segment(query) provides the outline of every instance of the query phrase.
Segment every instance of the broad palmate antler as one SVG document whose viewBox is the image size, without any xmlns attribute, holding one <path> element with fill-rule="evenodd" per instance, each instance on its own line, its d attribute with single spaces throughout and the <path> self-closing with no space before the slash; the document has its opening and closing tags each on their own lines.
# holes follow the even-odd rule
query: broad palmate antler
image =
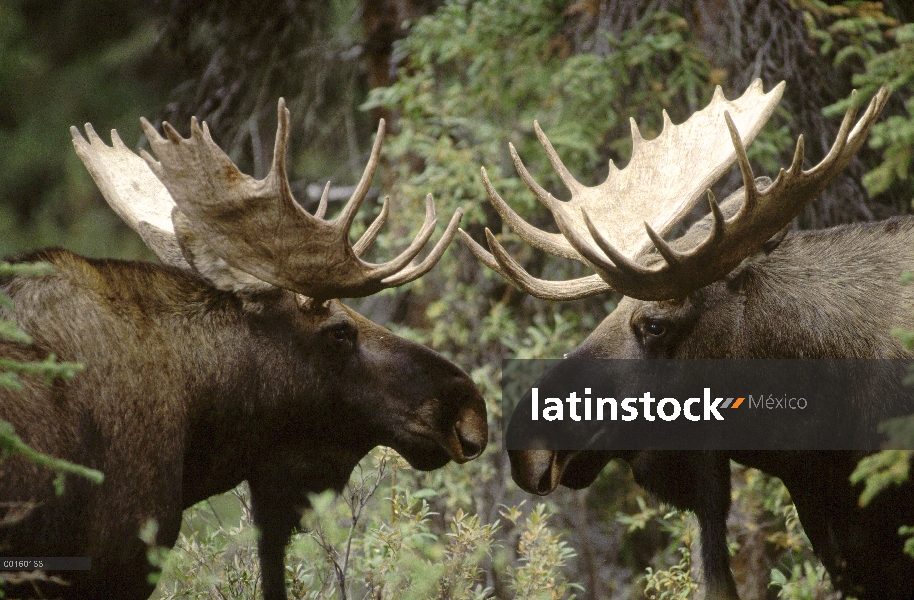
<svg viewBox="0 0 914 600">
<path fill-rule="evenodd" d="M 290 114 L 281 98 L 278 107 L 278 126 L 271 170 L 268 176 L 260 181 L 242 173 L 212 139 L 206 124 L 191 120 L 191 136 L 185 140 L 166 121 L 163 138 L 149 122 L 142 118 L 142 126 L 158 161 L 144 151 L 138 157 L 123 144 L 116 131 L 112 131 L 112 146 L 107 146 L 87 123 L 87 141 L 74 126 L 71 130 L 74 146 L 112 208 L 132 227 L 163 262 L 186 269 L 197 264 L 200 246 L 223 263 L 222 270 L 232 272 L 232 282 L 251 278 L 319 300 L 342 297 L 361 297 L 414 280 L 429 271 L 436 264 L 456 232 L 462 213 L 458 208 L 441 239 L 422 262 L 411 264 L 428 243 L 437 223 L 432 195 L 426 197 L 426 218 L 414 241 L 397 258 L 382 264 L 367 263 L 359 257 L 370 247 L 389 212 L 389 198 L 385 198 L 380 214 L 355 245 L 349 242 L 349 230 L 367 193 L 377 167 L 386 124 L 381 119 L 369 161 L 352 196 L 335 220 L 324 220 L 329 183 L 314 214 L 307 213 L 293 198 L 287 178 L 285 163 Z"/>
<path fill-rule="evenodd" d="M 718 86 L 710 104 L 680 125 L 673 125 L 664 110 L 664 129 L 657 138 L 645 142 L 632 119 L 633 152 L 629 164 L 620 171 L 611 161 L 607 181 L 595 187 L 586 187 L 572 177 L 537 124 L 534 129 L 551 162 L 573 197 L 567 202 L 558 201 L 534 181 L 511 146 L 515 166 L 528 188 L 549 208 L 562 234 L 545 233 L 523 220 L 498 195 L 483 169 L 483 178 L 491 203 L 521 238 L 541 250 L 589 265 L 597 274 L 569 281 L 547 281 L 530 276 L 505 250 L 487 228 L 486 233 L 490 254 L 461 230 L 462 237 L 479 260 L 531 295 L 550 300 L 573 300 L 614 290 L 641 300 L 679 299 L 727 274 L 788 223 L 852 160 L 889 96 L 887 87 L 880 89 L 858 123 L 851 129 L 857 109 L 848 109 L 830 153 L 808 172 L 803 170 L 803 137 L 798 139 L 793 161 L 770 186 L 758 190 L 745 150 L 769 118 L 783 93 L 783 82 L 766 95 L 757 79 L 739 99 L 728 102 Z M 662 237 L 695 205 L 706 190 L 714 225 L 705 241 L 684 252 L 675 251 Z M 726 220 L 709 188 L 735 161 L 739 164 L 745 188 L 745 201 L 737 214 Z M 648 267 L 643 258 L 655 248 L 663 260 Z"/>
</svg>

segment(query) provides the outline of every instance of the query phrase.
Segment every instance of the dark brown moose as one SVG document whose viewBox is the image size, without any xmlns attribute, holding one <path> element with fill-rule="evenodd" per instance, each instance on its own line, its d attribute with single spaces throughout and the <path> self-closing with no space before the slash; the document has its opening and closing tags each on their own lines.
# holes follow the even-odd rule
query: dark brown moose
<svg viewBox="0 0 914 600">
<path fill-rule="evenodd" d="M 855 110 L 848 110 L 830 153 L 814 168 L 803 170 L 803 138 L 798 139 L 793 163 L 773 181 L 754 178 L 744 149 L 767 120 L 781 96 L 783 83 L 765 95 L 758 80 L 741 98 L 728 102 L 718 88 L 710 105 L 677 126 L 664 114 L 664 130 L 655 140 L 643 140 L 632 120 L 634 149 L 628 166 L 620 170 L 610 163 L 608 180 L 595 187 L 584 186 L 571 176 L 538 126 L 536 132 L 552 164 L 571 193 L 570 201 L 560 202 L 533 180 L 512 148 L 515 164 L 526 185 L 550 210 L 562 234 L 543 232 L 524 221 L 505 204 L 482 171 L 489 198 L 504 220 L 528 243 L 549 253 L 579 261 L 597 274 L 566 282 L 546 281 L 531 276 L 508 254 L 490 231 L 486 232 L 491 254 L 463 233 L 466 242 L 481 261 L 530 294 L 549 300 L 569 300 L 615 290 L 627 297 L 568 358 L 913 358 L 890 333 L 893 327 L 914 328 L 914 288 L 901 285 L 901 273 L 914 267 L 914 219 L 908 217 L 818 231 L 786 233 L 792 220 L 848 163 L 861 145 L 889 95 L 883 87 L 855 125 Z M 726 538 L 726 520 L 730 504 L 730 458 L 781 478 L 792 496 L 807 535 L 838 589 L 862 599 L 914 599 L 914 561 L 904 555 L 898 526 L 914 523 L 914 486 L 894 488 L 863 509 L 857 503 L 861 490 L 847 480 L 861 454 L 850 452 L 632 452 L 524 450 L 510 453 L 514 479 L 525 491 L 547 495 L 561 483 L 575 489 L 589 486 L 609 460 L 620 457 L 629 463 L 638 482 L 666 502 L 697 513 L 708 598 L 734 600 L 738 593 L 730 570 Z M 719 205 L 708 190 L 709 214 L 672 243 L 662 239 L 736 159 L 745 186 Z"/>
<path fill-rule="evenodd" d="M 336 220 L 324 220 L 327 191 L 314 215 L 301 210 L 292 196 L 284 169 L 290 116 L 282 101 L 271 173 L 261 181 L 242 174 L 195 120 L 187 140 L 166 123 L 163 138 L 145 119 L 142 124 L 158 161 L 129 152 L 114 131 L 110 148 L 87 126 L 88 141 L 73 127 L 74 147 L 114 210 L 139 233 L 164 264 L 85 259 L 63 250 L 46 250 L 18 260 L 50 262 L 55 274 L 39 278 L 9 277 L 0 283 L 15 305 L 4 312 L 35 340 L 31 347 L 2 342 L 0 357 L 38 361 L 53 353 L 63 360 L 82 363 L 86 370 L 71 380 L 48 386 L 29 380 L 23 392 L 0 391 L 0 414 L 36 450 L 103 471 L 103 485 L 68 476 L 64 495 L 55 496 L 51 473 L 16 457 L 0 461 L 0 502 L 36 505 L 24 519 L 0 530 L 0 556 L 91 557 L 92 570 L 51 573 L 69 585 L 39 590 L 47 597 L 140 599 L 150 596 L 148 550 L 137 534 L 151 520 L 158 526 L 155 544 L 171 548 L 178 536 L 183 509 L 247 480 L 251 491 L 254 520 L 258 528 L 263 596 L 268 600 L 285 599 L 284 549 L 308 502 L 308 493 L 343 487 L 356 463 L 377 444 L 393 447 L 418 469 L 429 470 L 478 457 L 487 444 L 486 410 L 479 391 L 464 371 L 431 350 L 400 338 L 349 309 L 335 298 L 364 296 L 414 280 L 432 268 L 456 232 L 460 211 L 453 217 L 442 239 L 422 262 L 413 262 L 432 235 L 436 222 L 431 196 L 427 197 L 425 221 L 414 242 L 390 263 L 372 264 L 358 258 L 371 245 L 389 210 L 386 199 L 379 217 L 353 246 L 348 239 L 349 229 L 373 179 L 385 130 L 382 120 L 369 162 L 356 189 Z M 36 596 L 32 587 L 8 592 Z"/>
</svg>

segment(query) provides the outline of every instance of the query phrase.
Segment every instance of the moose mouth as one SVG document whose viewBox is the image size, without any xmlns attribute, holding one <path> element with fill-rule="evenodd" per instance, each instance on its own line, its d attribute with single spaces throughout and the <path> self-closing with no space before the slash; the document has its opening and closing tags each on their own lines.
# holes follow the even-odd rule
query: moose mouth
<svg viewBox="0 0 914 600">
<path fill-rule="evenodd" d="M 452 460 L 461 464 L 477 458 L 487 446 L 488 434 L 484 404 L 480 398 L 478 402 L 468 402 L 460 409 L 453 425 L 444 431 L 438 428 L 421 426 L 411 430 L 408 439 L 394 447 L 414 468 L 425 471 L 433 470 L 442 467 Z"/>
<path fill-rule="evenodd" d="M 561 484 L 572 489 L 581 489 L 590 485 L 594 482 L 601 471 L 614 456 L 610 452 L 589 450 L 573 451 L 559 451 L 539 449 L 533 450 L 509 451 L 513 479 L 523 490 L 529 493 L 544 496 L 550 494 Z"/>
</svg>

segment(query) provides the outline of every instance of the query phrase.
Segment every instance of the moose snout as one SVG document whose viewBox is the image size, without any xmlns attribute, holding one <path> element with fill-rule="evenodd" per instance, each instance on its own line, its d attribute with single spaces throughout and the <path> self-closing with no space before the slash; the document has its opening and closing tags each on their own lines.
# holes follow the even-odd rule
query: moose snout
<svg viewBox="0 0 914 600">
<path fill-rule="evenodd" d="M 488 433 L 485 404 L 481 397 L 476 396 L 463 404 L 459 410 L 453 429 L 453 437 L 457 440 L 452 457 L 455 462 L 462 463 L 477 458 L 484 450 L 488 441 Z"/>
<path fill-rule="evenodd" d="M 523 490 L 529 493 L 543 496 L 549 494 L 557 488 L 561 479 L 562 470 L 556 451 L 543 449 L 509 451 L 513 479 Z"/>
</svg>

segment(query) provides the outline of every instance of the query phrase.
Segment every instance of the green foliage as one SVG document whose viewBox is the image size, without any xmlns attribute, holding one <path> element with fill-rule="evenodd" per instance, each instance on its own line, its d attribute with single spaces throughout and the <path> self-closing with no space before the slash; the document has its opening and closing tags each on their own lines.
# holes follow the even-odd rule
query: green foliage
<svg viewBox="0 0 914 600">
<path fill-rule="evenodd" d="M 669 540 L 666 549 L 659 553 L 653 561 L 656 566 L 647 566 L 643 579 L 645 597 L 651 600 L 689 600 L 698 589 L 698 584 L 692 577 L 691 543 L 695 528 L 694 519 L 689 513 L 676 510 L 663 511 L 658 507 L 649 507 L 643 497 L 639 495 L 636 499 L 640 511 L 632 514 L 618 513 L 617 522 L 627 526 L 629 533 L 644 529 L 651 523 L 657 524 Z M 679 554 L 679 560 L 674 558 Z"/>
<path fill-rule="evenodd" d="M 570 558 L 577 554 L 561 540 L 561 536 L 554 533 L 548 528 L 548 520 L 551 515 L 545 504 L 537 504 L 534 510 L 528 513 L 523 525 L 518 543 L 518 551 L 521 557 L 520 565 L 509 571 L 510 584 L 518 599 L 541 600 L 558 600 L 565 597 L 567 592 L 573 589 L 584 590 L 580 585 L 567 583 L 562 569 Z M 501 515 L 517 524 L 516 514 L 503 511 Z"/>
<path fill-rule="evenodd" d="M 823 565 L 813 563 L 807 560 L 800 564 L 794 564 L 788 574 L 778 569 L 772 569 L 770 587 L 778 589 L 778 598 L 784 600 L 819 600 L 832 594 L 833 590 L 829 582 L 828 575 Z"/>
<path fill-rule="evenodd" d="M 53 482 L 55 492 L 58 496 L 64 493 L 66 475 L 70 474 L 85 478 L 97 484 L 102 483 L 104 477 L 100 471 L 89 468 L 36 451 L 23 441 L 9 422 L 0 419 L 0 461 L 18 455 L 38 466 L 57 472 Z M 48 386 L 54 379 L 69 379 L 82 369 L 82 365 L 71 363 L 61 363 L 51 354 L 41 361 L 24 362 L 0 357 L 0 387 L 17 392 L 24 388 L 20 376 L 36 379 Z M 16 308 L 9 297 L 0 290 L 0 345 L 10 343 L 25 346 L 32 345 L 32 339 L 9 318 Z M 21 265 L 0 261 L 0 278 L 11 276 L 40 277 L 53 272 L 51 265 L 40 263 Z M 11 524 L 24 517 L 34 508 L 34 504 L 27 502 L 3 502 L 4 515 L 0 522 L 0 526 Z M 24 574 L 6 572 L 0 575 L 0 585 L 6 581 L 38 581 L 45 577 L 42 573 Z M 0 598 L 6 597 L 0 589 Z"/>
<path fill-rule="evenodd" d="M 576 515 L 543 503 L 522 511 L 524 496 L 513 486 L 501 447 L 499 367 L 502 357 L 550 358 L 569 352 L 615 306 L 612 298 L 561 304 L 532 301 L 483 267 L 456 241 L 431 273 L 400 291 L 355 304 L 403 307 L 389 325 L 397 334 L 430 345 L 468 370 L 486 398 L 492 434 L 489 451 L 476 462 L 418 474 L 381 450 L 367 457 L 343 496 L 319 495 L 290 547 L 286 579 L 293 598 L 430 598 L 555 597 L 598 593 L 576 587 L 588 568 L 572 550 L 591 536 L 624 536 L 620 555 L 595 558 L 621 564 L 611 575 L 612 597 L 642 595 L 638 580 L 649 567 L 651 594 L 687 594 L 691 588 L 682 514 L 665 512 L 643 498 L 623 467 L 610 466 L 589 492 L 559 494 L 587 508 Z M 628 117 L 633 115 L 646 139 L 660 133 L 662 109 L 677 123 L 707 102 L 717 83 L 734 95 L 729 83 L 745 75 L 708 49 L 708 34 L 693 26 L 697 6 L 665 1 L 644 4 L 626 27 L 582 26 L 576 16 L 606 9 L 606 3 L 539 0 L 521 3 L 451 0 L 427 17 L 414 20 L 409 35 L 395 46 L 396 83 L 371 92 L 363 108 L 385 108 L 393 115 L 380 188 L 392 194 L 392 223 L 378 241 L 373 258 L 388 258 L 408 243 L 410 225 L 421 221 L 421 198 L 432 191 L 442 217 L 464 207 L 464 228 L 478 241 L 487 226 L 533 274 L 552 280 L 590 274 L 582 266 L 546 257 L 517 240 L 490 209 L 478 167 L 483 164 L 500 195 L 534 224 L 554 232 L 553 222 L 517 176 L 506 145 L 511 142 L 539 182 L 558 198 L 567 196 L 532 132 L 537 119 L 572 173 L 587 185 L 603 179 L 610 159 L 624 165 L 631 151 Z M 70 147 L 67 127 L 87 121 L 119 129 L 127 143 L 138 138 L 137 117 L 165 112 L 206 114 L 214 124 L 221 115 L 244 114 L 222 120 L 220 142 L 233 145 L 241 160 L 257 164 L 257 142 L 269 150 L 263 114 L 272 115 L 276 95 L 301 90 L 293 135 L 312 135 L 313 146 L 289 159 L 291 171 L 322 178 L 361 162 L 354 134 L 367 119 L 351 106 L 361 94 L 356 57 L 361 39 L 351 0 L 309 4 L 299 15 L 262 9 L 263 22 L 251 19 L 240 28 L 250 36 L 234 42 L 229 21 L 245 7 L 174 3 L 196 17 L 176 22 L 186 35 L 184 52 L 202 72 L 156 85 L 169 70 L 148 55 L 158 46 L 150 3 L 77 2 L 41 3 L 12 0 L 0 10 L 0 154 L 0 253 L 53 244 L 104 256 L 150 256 L 104 204 Z M 894 103 L 912 97 L 912 24 L 894 23 L 876 2 L 792 0 L 806 15 L 808 37 L 798 47 L 833 58 L 835 73 L 822 74 L 829 82 L 854 78 L 863 102 L 886 79 L 895 90 Z M 243 488 L 189 510 L 177 550 L 169 554 L 158 594 L 168 598 L 247 598 L 255 595 L 259 574 L 247 493 Z M 784 598 L 819 585 L 820 573 L 783 486 L 751 470 L 737 472 L 731 535 L 736 553 L 766 544 L 780 561 L 772 574 Z M 913 196 L 910 170 L 914 108 L 909 102 L 874 127 L 869 143 L 882 152 L 882 162 L 865 180 L 871 194 L 900 186 Z M 751 159 L 773 176 L 793 141 L 787 113 L 778 113 L 749 150 Z M 278 41 L 272 53 L 252 54 L 250 40 L 259 36 Z M 775 81 L 760 50 L 758 64 L 738 68 L 761 69 L 767 86 Z M 308 62 L 308 69 L 287 69 L 293 59 Z M 311 34 L 312 24 L 331 33 L 323 37 Z"/>
<path fill-rule="evenodd" d="M 506 566 L 506 577 L 518 600 L 533 598 L 564 599 L 575 586 L 565 583 L 562 568 L 574 552 L 548 524 L 550 514 L 542 503 L 525 515 L 521 506 L 502 507 L 501 514 L 518 532 L 517 548 L 507 548 L 495 538 L 500 522 L 484 524 L 479 517 L 459 508 L 446 517 L 432 508 L 441 490 L 415 485 L 415 475 L 393 451 L 378 448 L 362 461 L 342 496 L 329 492 L 311 496 L 312 509 L 303 516 L 302 532 L 292 537 L 286 560 L 287 589 L 291 598 L 313 600 L 335 598 L 441 600 L 494 599 L 494 591 L 481 583 L 481 566 L 490 560 Z M 205 501 L 185 513 L 185 524 L 176 546 L 166 560 L 156 598 L 163 599 L 251 598 L 258 594 L 259 565 L 256 554 L 256 538 L 246 486 L 242 485 L 228 497 Z M 162 555 L 155 549 L 153 564 L 162 565 Z"/>
<path fill-rule="evenodd" d="M 0 459 L 15 455 L 21 455 L 34 464 L 54 470 L 58 474 L 54 481 L 55 492 L 60 496 L 64 491 L 64 479 L 66 474 L 72 474 L 84 477 L 97 484 L 103 482 L 103 475 L 100 471 L 92 469 L 34 451 L 17 436 L 13 427 L 10 423 L 0 420 L 0 449 L 2 453 Z"/>
<path fill-rule="evenodd" d="M 914 453 L 908 450 L 887 450 L 865 457 L 859 462 L 850 479 L 853 484 L 864 482 L 864 489 L 858 502 L 862 507 L 870 503 L 875 496 L 887 487 L 900 484 L 908 479 L 909 463 Z"/>
<path fill-rule="evenodd" d="M 691 572 L 692 567 L 690 550 L 688 545 L 684 544 L 678 549 L 682 557 L 680 561 L 668 569 L 656 571 L 649 567 L 646 573 L 644 595 L 651 600 L 689 600 L 698 589 L 698 585 L 692 577 Z"/>
<path fill-rule="evenodd" d="M 9 0 L 0 6 L 0 108 L 0 256 L 51 245 L 65 245 L 74 250 L 94 255 L 152 256 L 105 204 L 72 149 L 69 128 L 90 121 L 104 124 L 100 131 L 116 127 L 128 145 L 139 138 L 139 114 L 150 114 L 164 102 L 164 95 L 149 81 L 140 80 L 143 67 L 155 69 L 157 63 L 150 54 L 156 38 L 148 2 L 30 2 L 26 0 Z"/>
<path fill-rule="evenodd" d="M 37 465 L 52 469 L 58 473 L 54 481 L 55 490 L 58 495 L 63 494 L 65 474 L 73 474 L 87 478 L 96 483 L 102 483 L 103 477 L 102 472 L 37 452 L 28 446 L 15 432 L 14 428 L 10 423 L 0 420 L 0 459 L 14 455 L 20 455 Z M 38 379 L 46 385 L 57 379 L 69 379 L 82 369 L 81 365 L 73 363 L 60 363 L 52 353 L 41 361 L 24 362 L 0 357 L 0 387 L 20 391 L 23 387 L 20 376 L 27 376 Z M 23 276 L 40 277 L 53 272 L 52 267 L 44 263 L 18 265 L 0 261 L 0 277 L 16 275 Z M 26 346 L 32 343 L 31 337 L 19 329 L 15 322 L 8 320 L 0 311 L 0 343 L 6 341 Z M 14 307 L 9 297 L 0 291 L 0 310 L 13 311 Z"/>
<path fill-rule="evenodd" d="M 874 125 L 869 138 L 870 147 L 882 150 L 882 162 L 863 177 L 863 182 L 871 197 L 884 192 L 894 184 L 903 184 L 907 195 L 914 200 L 914 183 L 909 172 L 914 156 L 914 54 L 914 23 L 901 23 L 886 14 L 881 3 L 846 0 L 838 5 L 830 6 L 819 0 L 803 0 L 799 3 L 806 9 L 805 18 L 811 37 L 821 44 L 819 51 L 824 55 L 833 55 L 833 65 L 847 67 L 853 72 L 852 83 L 861 91 L 856 100 L 845 100 L 823 109 L 825 115 L 837 115 L 843 113 L 852 102 L 859 104 L 871 97 L 882 85 L 887 85 L 904 104 L 908 115 L 897 114 L 889 116 Z"/>
</svg>

